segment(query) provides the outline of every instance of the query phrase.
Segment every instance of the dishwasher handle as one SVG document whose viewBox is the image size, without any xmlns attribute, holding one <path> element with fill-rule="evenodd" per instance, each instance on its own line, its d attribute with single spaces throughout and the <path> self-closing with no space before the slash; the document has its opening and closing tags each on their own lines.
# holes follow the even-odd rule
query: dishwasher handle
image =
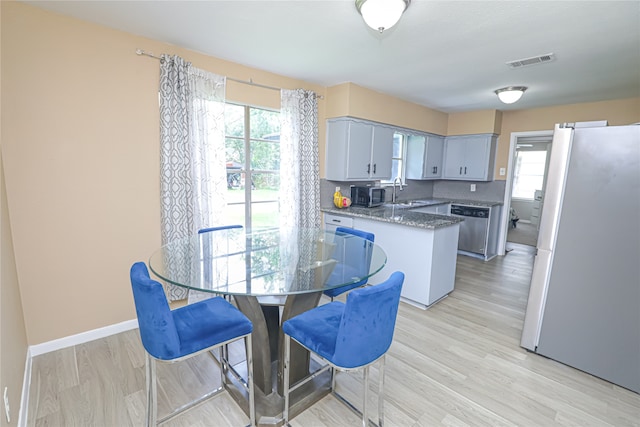
<svg viewBox="0 0 640 427">
<path fill-rule="evenodd" d="M 451 215 L 455 215 L 464 216 L 464 209 L 460 207 L 451 205 L 451 212 L 450 210 Z"/>
</svg>

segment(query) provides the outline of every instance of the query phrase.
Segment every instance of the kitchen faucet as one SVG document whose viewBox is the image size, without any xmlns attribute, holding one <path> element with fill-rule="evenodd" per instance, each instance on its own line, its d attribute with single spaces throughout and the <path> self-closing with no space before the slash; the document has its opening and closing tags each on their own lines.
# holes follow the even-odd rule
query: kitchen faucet
<svg viewBox="0 0 640 427">
<path fill-rule="evenodd" d="M 393 182 L 392 199 L 392 203 L 395 204 L 397 196 L 396 195 L 396 182 L 398 183 L 400 191 L 404 190 L 403 189 L 402 183 L 400 178 L 398 177 L 396 177 Z"/>
</svg>

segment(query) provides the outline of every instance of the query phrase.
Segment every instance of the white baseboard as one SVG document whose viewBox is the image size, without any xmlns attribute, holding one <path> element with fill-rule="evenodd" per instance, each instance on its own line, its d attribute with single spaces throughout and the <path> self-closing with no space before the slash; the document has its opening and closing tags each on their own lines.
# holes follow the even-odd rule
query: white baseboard
<svg viewBox="0 0 640 427">
<path fill-rule="evenodd" d="M 27 423 L 27 416 L 29 404 L 29 392 L 31 383 L 32 363 L 32 358 L 36 356 L 57 350 L 88 342 L 133 329 L 138 328 L 138 323 L 137 319 L 131 320 L 66 337 L 35 345 L 29 346 L 27 351 L 20 408 L 17 425 L 20 427 L 26 427 Z"/>
<path fill-rule="evenodd" d="M 31 346 L 29 348 L 32 357 L 50 352 L 95 340 L 119 333 L 134 329 L 138 327 L 138 323 L 137 319 L 134 319 L 116 324 L 84 332 L 74 335 Z"/>
</svg>

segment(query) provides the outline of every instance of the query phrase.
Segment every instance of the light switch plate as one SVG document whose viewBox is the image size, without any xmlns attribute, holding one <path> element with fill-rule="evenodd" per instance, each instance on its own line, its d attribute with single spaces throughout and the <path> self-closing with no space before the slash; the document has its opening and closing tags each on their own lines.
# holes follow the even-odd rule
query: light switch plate
<svg viewBox="0 0 640 427">
<path fill-rule="evenodd" d="M 499 175 L 502 176 L 506 175 L 506 168 L 500 168 L 499 171 Z"/>
<path fill-rule="evenodd" d="M 471 184 L 470 186 L 470 190 L 471 192 L 475 192 L 476 190 L 476 184 Z"/>
</svg>

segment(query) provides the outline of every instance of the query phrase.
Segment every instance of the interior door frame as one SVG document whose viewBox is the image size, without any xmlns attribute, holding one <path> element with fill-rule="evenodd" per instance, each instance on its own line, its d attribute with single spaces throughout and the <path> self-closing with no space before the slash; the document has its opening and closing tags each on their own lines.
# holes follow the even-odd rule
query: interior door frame
<svg viewBox="0 0 640 427">
<path fill-rule="evenodd" d="M 505 255 L 506 251 L 507 236 L 510 218 L 510 209 L 512 194 L 512 190 L 514 175 L 514 167 L 516 152 L 516 147 L 519 139 L 523 138 L 540 137 L 544 138 L 548 137 L 552 139 L 553 135 L 553 129 L 551 130 L 520 132 L 512 132 L 510 136 L 510 144 L 507 170 L 508 172 L 506 181 L 501 221 L 498 250 L 498 255 Z"/>
</svg>

